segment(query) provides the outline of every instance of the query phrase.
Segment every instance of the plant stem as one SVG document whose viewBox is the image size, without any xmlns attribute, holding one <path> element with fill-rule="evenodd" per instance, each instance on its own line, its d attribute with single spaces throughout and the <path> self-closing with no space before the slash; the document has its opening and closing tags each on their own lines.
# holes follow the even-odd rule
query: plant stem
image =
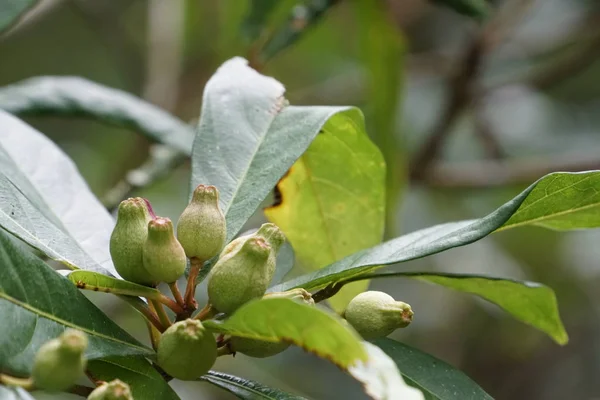
<svg viewBox="0 0 600 400">
<path fill-rule="evenodd" d="M 162 294 L 161 295 L 161 296 L 156 299 L 155 300 L 165 305 L 170 308 L 173 312 L 177 314 L 181 314 L 185 312 L 185 309 L 176 302 L 170 298 Z"/>
<path fill-rule="evenodd" d="M 141 300 L 137 301 L 127 296 L 118 296 L 132 306 L 144 316 L 145 320 L 152 324 L 159 332 L 163 332 L 166 328 L 162 325 L 158 317 L 151 307 L 146 306 Z"/>
<path fill-rule="evenodd" d="M 175 282 L 168 284 L 168 285 L 178 305 L 185 309 L 185 303 L 181 293 L 177 285 L 177 282 Z"/>
<path fill-rule="evenodd" d="M 34 385 L 32 377 L 26 378 L 19 378 L 4 374 L 0 374 L 0 384 L 8 386 L 13 386 L 20 387 L 28 391 L 34 390 Z"/>
<path fill-rule="evenodd" d="M 90 395 L 90 394 L 94 389 L 87 386 L 79 385 L 75 385 L 69 389 L 68 392 L 71 393 L 84 397 L 86 397 Z"/>
<path fill-rule="evenodd" d="M 187 310 L 193 310 L 197 309 L 197 303 L 194 297 L 195 297 L 196 281 L 200 270 L 203 264 L 203 261 L 193 256 L 190 260 L 190 270 L 186 289 L 185 294 L 185 303 Z"/>
<path fill-rule="evenodd" d="M 163 307 L 163 303 L 159 301 L 155 300 L 150 300 L 150 301 L 156 312 L 161 323 L 161 324 L 167 328 L 171 326 L 171 322 L 168 316 Z"/>
<path fill-rule="evenodd" d="M 228 343 L 218 348 L 217 351 L 217 357 L 234 354 L 235 352 L 230 348 L 229 343 Z"/>
<path fill-rule="evenodd" d="M 216 310 L 214 309 L 210 303 L 209 303 L 193 318 L 202 321 L 206 320 L 206 319 L 210 318 L 216 314 Z"/>
</svg>

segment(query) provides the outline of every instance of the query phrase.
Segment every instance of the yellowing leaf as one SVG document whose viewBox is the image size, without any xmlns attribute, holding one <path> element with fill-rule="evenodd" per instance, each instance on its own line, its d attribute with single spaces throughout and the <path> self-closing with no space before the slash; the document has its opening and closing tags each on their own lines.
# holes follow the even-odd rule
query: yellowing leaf
<svg viewBox="0 0 600 400">
<path fill-rule="evenodd" d="M 379 243 L 382 239 L 385 214 L 385 165 L 381 153 L 366 135 L 362 113 L 357 109 L 350 109 L 329 119 L 308 149 L 278 184 L 282 203 L 265 210 L 266 217 L 279 226 L 283 231 L 294 248 L 297 258 L 303 267 L 312 271 L 320 269 L 355 252 Z M 350 299 L 367 288 L 369 282 L 357 282 L 346 286 L 329 302 L 337 312 L 343 310 Z"/>
</svg>

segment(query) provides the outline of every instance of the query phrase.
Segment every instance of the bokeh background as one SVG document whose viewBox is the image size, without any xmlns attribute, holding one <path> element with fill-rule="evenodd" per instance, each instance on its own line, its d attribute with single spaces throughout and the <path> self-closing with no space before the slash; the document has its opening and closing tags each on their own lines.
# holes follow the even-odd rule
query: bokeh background
<svg viewBox="0 0 600 400">
<path fill-rule="evenodd" d="M 388 166 L 388 238 L 445 221 L 480 217 L 495 209 L 545 173 L 562 170 L 573 171 L 600 168 L 600 6 L 596 0 L 492 0 L 492 16 L 482 21 L 423 0 L 279 1 L 265 22 L 249 13 L 249 0 L 41 0 L 19 23 L 0 37 L 0 86 L 38 75 L 74 75 L 133 93 L 192 123 L 198 118 L 205 82 L 222 62 L 235 55 L 247 57 L 258 70 L 285 83 L 291 104 L 359 106 L 364 111 L 371 138 L 382 147 Z M 481 300 L 438 287 L 399 279 L 372 282 L 372 286 L 411 304 L 416 313 L 414 323 L 407 329 L 395 332 L 392 337 L 428 352 L 462 369 L 496 399 L 600 399 L 600 231 L 559 233 L 539 228 L 521 228 L 494 235 L 474 244 L 390 269 L 483 273 L 543 282 L 556 290 L 562 316 L 571 340 L 564 348 Z M 148 157 L 153 145 L 140 134 L 82 119 L 29 117 L 25 120 L 53 139 L 72 157 L 93 190 L 103 201 L 130 170 L 140 166 Z M 268 360 L 253 360 L 242 355 L 220 358 L 215 368 L 315 399 L 364 399 L 359 385 L 335 367 L 295 348 Z M 158 214 L 176 219 L 186 205 L 190 164 L 182 163 L 156 182 L 132 194 L 150 198 Z M 138 316 L 117 299 L 96 295 L 91 298 L 135 336 L 145 341 L 145 326 Z M 205 383 L 173 383 L 183 399 L 233 399 Z M 275 30 L 287 28 L 299 33 L 296 41 L 282 46 L 267 59 L 257 56 L 257 50 Z M 323 11 L 314 21 L 307 12 L 306 4 Z M 257 225 L 263 218 L 259 212 L 248 225 Z"/>
</svg>

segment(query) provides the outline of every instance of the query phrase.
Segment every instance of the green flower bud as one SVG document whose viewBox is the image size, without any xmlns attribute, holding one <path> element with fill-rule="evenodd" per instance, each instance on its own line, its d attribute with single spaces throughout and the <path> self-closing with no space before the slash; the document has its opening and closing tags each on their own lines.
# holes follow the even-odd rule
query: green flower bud
<svg viewBox="0 0 600 400">
<path fill-rule="evenodd" d="M 172 283 L 182 276 L 185 271 L 187 261 L 185 251 L 174 235 L 173 225 L 170 219 L 158 217 L 148 223 L 148 236 L 143 248 L 143 259 L 144 267 L 151 279 L 155 282 L 161 282 Z"/>
<path fill-rule="evenodd" d="M 87 398 L 87 400 L 134 400 L 129 386 L 125 383 L 118 379 L 116 379 L 110 382 L 106 382 L 97 387 Z"/>
<path fill-rule="evenodd" d="M 237 238 L 231 242 L 224 248 L 219 257 L 221 259 L 228 257 L 235 253 L 245 242 L 248 239 L 252 237 L 264 239 L 271 247 L 271 253 L 269 257 L 268 266 L 269 282 L 270 282 L 275 272 L 276 266 L 276 260 L 278 252 L 281 246 L 285 241 L 285 237 L 279 228 L 275 224 L 269 223 L 265 223 L 254 233 L 242 236 Z"/>
<path fill-rule="evenodd" d="M 387 336 L 395 330 L 399 328 L 404 328 L 412 322 L 413 312 L 409 304 L 399 301 L 395 301 L 392 297 L 385 293 L 377 291 L 368 291 L 358 295 L 351 300 L 344 313 L 344 317 L 365 340 L 373 339 Z"/>
<path fill-rule="evenodd" d="M 86 360 L 83 355 L 88 344 L 87 337 L 82 331 L 68 329 L 58 337 L 47 342 L 41 346 L 35 357 L 34 364 L 32 370 L 32 375 L 35 386 L 46 391 L 53 392 L 65 391 L 75 384 L 78 379 L 83 376 L 86 365 Z"/>
<path fill-rule="evenodd" d="M 231 314 L 242 305 L 250 300 L 262 297 L 269 285 L 272 275 L 270 275 L 269 257 L 271 253 L 271 247 L 263 238 L 250 237 L 235 251 L 220 259 L 213 267 L 208 278 L 208 292 L 209 300 L 213 307 L 220 312 Z"/>
<path fill-rule="evenodd" d="M 110 252 L 115 267 L 118 273 L 126 280 L 140 284 L 147 285 L 152 285 L 153 283 L 143 265 L 143 247 L 147 237 L 148 222 L 153 219 L 154 215 L 149 203 L 144 198 L 130 198 L 120 203 L 118 210 L 117 222 L 110 239 Z"/>
<path fill-rule="evenodd" d="M 225 217 L 219 206 L 219 193 L 216 187 L 212 186 L 199 185 L 193 192 L 192 200 L 180 216 L 177 226 L 177 236 L 186 253 L 187 257 L 191 258 L 195 257 L 201 260 L 206 261 L 219 253 L 225 244 L 226 234 L 226 226 Z"/>
<path fill-rule="evenodd" d="M 162 335 L 157 349 L 158 363 L 161 368 L 170 375 L 178 379 L 185 380 L 193 380 L 207 373 L 214 363 L 217 356 L 217 346 L 213 335 L 205 329 L 199 320 L 188 319 L 174 324 L 165 331 Z"/>
<path fill-rule="evenodd" d="M 269 342 L 253 339 L 238 337 L 232 337 L 230 343 L 231 349 L 235 352 L 241 353 L 251 357 L 260 358 L 270 357 L 286 350 L 291 344 L 287 342 Z M 283 292 L 275 292 L 264 295 L 263 298 L 285 298 L 311 305 L 315 304 L 310 293 L 303 289 L 299 288 Z"/>
</svg>

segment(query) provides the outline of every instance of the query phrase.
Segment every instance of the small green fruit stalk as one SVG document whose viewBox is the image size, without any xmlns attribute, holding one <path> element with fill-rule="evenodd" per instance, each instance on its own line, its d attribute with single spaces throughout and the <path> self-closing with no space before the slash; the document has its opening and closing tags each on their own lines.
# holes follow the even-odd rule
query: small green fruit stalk
<svg viewBox="0 0 600 400">
<path fill-rule="evenodd" d="M 398 328 L 403 328 L 407 326 L 412 322 L 413 312 L 409 304 L 399 301 L 395 301 L 392 297 L 385 293 L 377 291 L 368 291 L 358 295 L 351 300 L 344 313 L 344 317 L 365 340 L 380 338 L 388 335 Z"/>
<path fill-rule="evenodd" d="M 216 310 L 228 314 L 232 313 L 243 304 L 253 299 L 262 297 L 267 289 L 272 277 L 270 262 L 271 247 L 263 238 L 255 237 L 250 237 L 235 251 L 218 261 L 213 267 L 208 278 L 208 291 L 209 301 Z"/>
<path fill-rule="evenodd" d="M 269 342 L 253 339 L 237 337 L 232 337 L 230 341 L 230 346 L 232 351 L 241 353 L 251 357 L 260 358 L 270 357 L 282 352 L 290 346 L 290 343 L 286 342 Z M 287 298 L 311 306 L 315 304 L 310 293 L 303 289 L 299 288 L 284 292 L 276 292 L 267 294 L 262 298 Z"/>
<path fill-rule="evenodd" d="M 125 383 L 118 379 L 116 379 L 110 382 L 105 382 L 96 388 L 87 398 L 87 400 L 134 400 L 129 386 Z"/>
<path fill-rule="evenodd" d="M 110 252 L 116 271 L 126 280 L 145 285 L 152 285 L 152 280 L 148 275 L 143 263 L 143 247 L 148 235 L 148 223 L 153 219 L 154 215 L 149 202 L 142 198 L 130 198 L 121 202 L 118 209 L 117 222 L 110 239 Z"/>
<path fill-rule="evenodd" d="M 169 218 L 158 217 L 148 222 L 148 235 L 143 247 L 143 262 L 145 270 L 152 281 L 170 283 L 174 282 L 183 275 L 187 263 L 185 251 L 175 237 L 173 225 Z"/>
<path fill-rule="evenodd" d="M 188 258 L 196 258 L 203 261 L 206 261 L 218 254 L 224 246 L 226 238 L 226 226 L 225 217 L 219 206 L 219 192 L 215 186 L 200 185 L 194 190 L 191 201 L 181 215 L 177 224 L 177 234 L 179 241 L 183 247 Z"/>
<path fill-rule="evenodd" d="M 200 321 L 192 319 L 188 319 L 174 324 L 163 333 L 159 342 L 157 351 L 158 363 L 168 374 L 178 379 L 185 380 L 194 380 L 208 372 L 216 360 L 217 354 L 217 346 L 213 335 L 205 329 Z"/>
<path fill-rule="evenodd" d="M 80 331 L 68 329 L 57 338 L 51 340 L 42 345 L 36 355 L 32 371 L 32 376 L 35 386 L 46 391 L 53 392 L 65 391 L 75 384 L 77 380 L 83 376 L 86 365 L 86 360 L 83 355 L 88 345 L 88 340 L 86 335 Z"/>
</svg>

